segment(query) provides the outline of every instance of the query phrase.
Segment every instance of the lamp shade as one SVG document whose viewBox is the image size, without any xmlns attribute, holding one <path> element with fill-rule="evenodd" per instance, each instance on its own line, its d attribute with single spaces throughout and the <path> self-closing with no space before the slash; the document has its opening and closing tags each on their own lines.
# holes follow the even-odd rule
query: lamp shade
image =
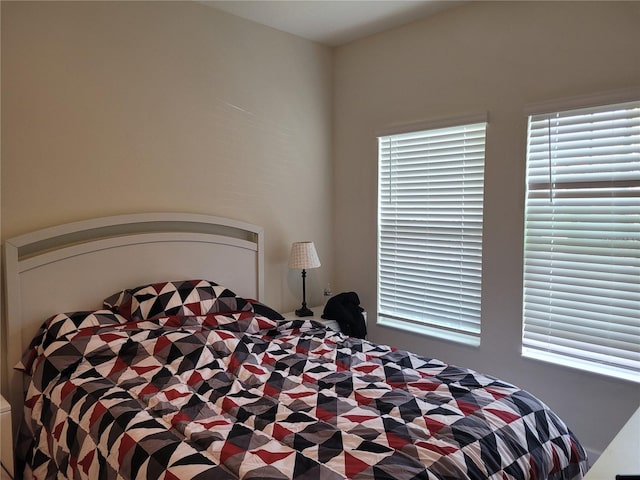
<svg viewBox="0 0 640 480">
<path fill-rule="evenodd" d="M 292 244 L 290 256 L 288 264 L 289 268 L 300 269 L 319 268 L 321 264 L 313 241 L 303 241 L 301 242 L 295 242 Z"/>
</svg>

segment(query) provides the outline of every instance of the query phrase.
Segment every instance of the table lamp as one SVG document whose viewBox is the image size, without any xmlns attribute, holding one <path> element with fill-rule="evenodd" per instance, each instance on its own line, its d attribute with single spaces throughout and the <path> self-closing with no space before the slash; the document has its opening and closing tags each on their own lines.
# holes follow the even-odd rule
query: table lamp
<svg viewBox="0 0 640 480">
<path fill-rule="evenodd" d="M 306 269 L 317 268 L 321 266 L 314 243 L 311 241 L 303 241 L 299 242 L 294 242 L 291 248 L 291 252 L 288 264 L 289 268 L 302 269 L 303 300 L 301 308 L 295 311 L 295 314 L 300 317 L 311 316 L 313 315 L 313 311 L 307 308 L 306 299 Z"/>
</svg>

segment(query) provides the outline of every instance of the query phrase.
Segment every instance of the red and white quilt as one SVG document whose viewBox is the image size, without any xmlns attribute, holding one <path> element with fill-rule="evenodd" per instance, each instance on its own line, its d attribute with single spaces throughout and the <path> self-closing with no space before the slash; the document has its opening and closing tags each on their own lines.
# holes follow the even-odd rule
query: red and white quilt
<svg viewBox="0 0 640 480">
<path fill-rule="evenodd" d="M 18 449 L 27 476 L 39 479 L 141 479 L 164 480 L 211 479 L 500 479 L 579 479 L 587 469 L 584 450 L 561 420 L 540 401 L 517 387 L 482 374 L 364 340 L 348 338 L 308 320 L 274 321 L 248 310 L 204 315 L 177 315 L 134 321 L 108 310 L 59 315 L 49 320 L 25 355 L 24 368 L 33 377 L 26 397 L 25 418 Z"/>
</svg>

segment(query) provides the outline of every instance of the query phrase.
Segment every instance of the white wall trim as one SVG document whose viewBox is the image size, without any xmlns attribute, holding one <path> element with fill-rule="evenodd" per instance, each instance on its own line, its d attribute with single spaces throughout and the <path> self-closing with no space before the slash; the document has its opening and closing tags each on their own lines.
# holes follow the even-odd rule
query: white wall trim
<svg viewBox="0 0 640 480">
<path fill-rule="evenodd" d="M 379 137 L 410 132 L 450 127 L 469 124 L 489 122 L 489 112 L 483 112 L 481 113 L 476 113 L 444 118 L 423 120 L 409 123 L 393 124 L 375 130 L 375 136 Z"/>
<path fill-rule="evenodd" d="M 544 114 L 549 113 L 580 108 L 584 108 L 610 104 L 621 103 L 640 99 L 640 86 L 623 89 L 601 92 L 588 95 L 583 95 L 549 100 L 526 105 L 524 111 L 526 115 Z"/>
</svg>

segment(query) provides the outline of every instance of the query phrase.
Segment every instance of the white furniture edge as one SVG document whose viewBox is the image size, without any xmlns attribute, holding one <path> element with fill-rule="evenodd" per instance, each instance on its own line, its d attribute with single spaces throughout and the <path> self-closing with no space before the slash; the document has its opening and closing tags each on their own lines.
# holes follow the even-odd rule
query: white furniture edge
<svg viewBox="0 0 640 480">
<path fill-rule="evenodd" d="M 25 382 L 22 374 L 13 369 L 44 320 L 55 313 L 102 308 L 102 299 L 118 290 L 152 282 L 202 278 L 218 282 L 240 295 L 261 300 L 264 293 L 264 236 L 262 227 L 239 221 L 215 216 L 185 213 L 145 213 L 104 217 L 46 228 L 6 240 L 4 246 L 5 326 L 5 356 L 2 360 L 3 393 L 12 406 L 13 428 L 15 433 L 21 417 Z M 247 268 L 232 268 L 237 264 Z"/>
<path fill-rule="evenodd" d="M 4 397 L 0 395 L 0 464 L 2 468 L 2 479 L 7 477 L 11 478 L 14 473 L 13 445 L 11 423 L 11 407 Z"/>
<path fill-rule="evenodd" d="M 313 320 L 320 323 L 333 330 L 339 332 L 341 331 L 340 326 L 337 320 L 331 319 L 326 319 L 322 318 L 323 311 L 324 309 L 324 305 L 320 305 L 318 306 L 313 306 L 308 308 L 314 313 L 312 316 L 301 317 L 295 314 L 295 310 L 290 312 L 282 313 L 283 317 L 287 320 L 301 319 L 304 320 Z"/>
<path fill-rule="evenodd" d="M 617 475 L 632 475 L 636 476 L 640 475 L 640 406 L 625 424 L 586 474 L 585 480 L 614 480 Z"/>
<path fill-rule="evenodd" d="M 323 312 L 324 312 L 325 304 L 320 305 L 309 307 L 309 308 L 314 314 L 311 316 L 301 317 L 295 314 L 295 310 L 288 312 L 282 314 L 286 320 L 302 319 L 303 320 L 313 320 L 323 324 L 327 327 L 333 330 L 340 332 L 342 331 L 338 321 L 334 319 L 328 319 L 322 318 Z M 362 313 L 365 321 L 365 325 L 367 325 L 367 312 L 363 311 Z"/>
</svg>

